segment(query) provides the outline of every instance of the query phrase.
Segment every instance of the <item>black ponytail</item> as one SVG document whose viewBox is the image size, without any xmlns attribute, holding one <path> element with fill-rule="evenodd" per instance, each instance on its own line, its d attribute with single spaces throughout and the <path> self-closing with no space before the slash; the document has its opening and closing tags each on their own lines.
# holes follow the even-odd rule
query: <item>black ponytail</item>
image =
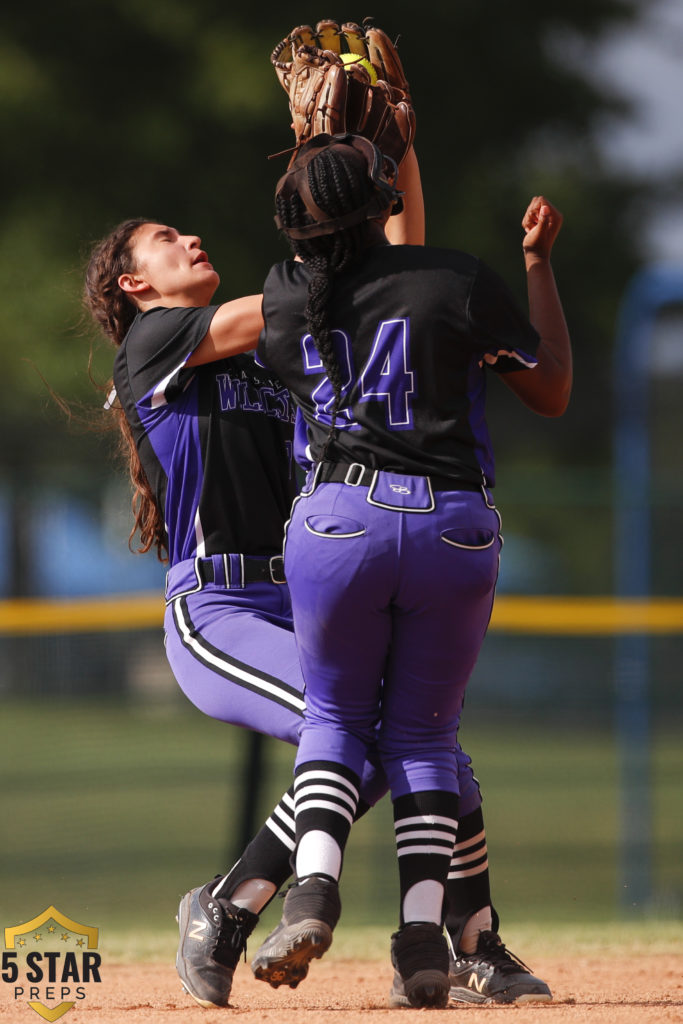
<svg viewBox="0 0 683 1024">
<path fill-rule="evenodd" d="M 294 252 L 310 271 L 307 304 L 305 308 L 306 323 L 325 368 L 334 396 L 331 412 L 331 425 L 320 456 L 322 462 L 336 436 L 336 421 L 342 402 L 343 377 L 341 368 L 335 354 L 328 319 L 328 311 L 335 277 L 356 261 L 368 246 L 372 221 L 365 219 L 351 226 L 312 237 L 294 237 L 299 229 L 305 229 L 312 221 L 298 191 L 287 196 L 278 191 L 275 202 L 278 220 Z M 375 192 L 375 188 L 363 164 L 344 146 L 331 146 L 320 150 L 307 166 L 307 183 L 313 203 L 333 221 L 343 217 L 369 204 Z"/>
</svg>

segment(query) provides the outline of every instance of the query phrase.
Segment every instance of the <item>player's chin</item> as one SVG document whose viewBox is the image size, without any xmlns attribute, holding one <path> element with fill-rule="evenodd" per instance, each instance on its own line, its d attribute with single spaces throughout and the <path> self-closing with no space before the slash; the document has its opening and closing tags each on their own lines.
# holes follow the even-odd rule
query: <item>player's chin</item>
<svg viewBox="0 0 683 1024">
<path fill-rule="evenodd" d="M 209 303 L 213 297 L 220 283 L 220 277 L 216 271 L 212 270 L 195 276 L 193 281 L 193 285 L 190 292 L 194 300 L 194 305 L 200 306 Z"/>
<path fill-rule="evenodd" d="M 197 264 L 195 268 L 198 272 L 198 277 L 204 288 L 212 288 L 214 291 L 218 286 L 220 282 L 220 276 L 210 263 Z"/>
</svg>

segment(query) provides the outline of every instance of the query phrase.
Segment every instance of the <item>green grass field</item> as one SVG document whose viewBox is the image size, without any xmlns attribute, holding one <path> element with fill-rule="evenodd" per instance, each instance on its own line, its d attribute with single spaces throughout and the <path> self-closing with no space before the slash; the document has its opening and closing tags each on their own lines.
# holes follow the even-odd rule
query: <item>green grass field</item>
<svg viewBox="0 0 683 1024">
<path fill-rule="evenodd" d="M 229 867 L 235 850 L 247 733 L 209 719 L 179 700 L 159 704 L 16 702 L 5 700 L 0 704 L 0 765 L 3 783 L 0 858 L 0 928 L 29 920 L 51 904 L 77 921 L 99 927 L 112 949 L 138 956 L 165 955 L 174 945 L 176 904 L 183 892 Z M 527 946 L 549 926 L 562 928 L 576 943 L 617 930 L 627 939 L 632 930 L 618 900 L 617 833 L 618 784 L 614 742 L 610 735 L 581 732 L 575 728 L 498 722 L 462 732 L 463 744 L 471 754 L 484 793 L 494 900 L 507 926 L 526 936 Z M 634 927 L 681 938 L 683 822 L 680 795 L 683 772 L 683 748 L 677 734 L 658 733 L 653 754 L 653 900 L 651 906 L 634 908 Z M 396 924 L 397 879 L 390 805 L 386 800 L 355 826 L 347 852 L 342 888 L 345 929 L 363 929 L 372 946 L 375 927 L 384 935 Z M 263 817 L 289 782 L 294 749 L 268 740 L 260 809 Z M 268 928 L 277 921 L 278 904 L 265 915 Z M 343 932 L 336 947 L 343 952 Z"/>
<path fill-rule="evenodd" d="M 671 921 L 629 922 L 575 925 L 551 923 L 541 926 L 506 921 L 502 931 L 504 940 L 512 951 L 521 954 L 531 965 L 538 957 L 556 954 L 569 957 L 588 956 L 595 958 L 602 956 L 677 955 L 683 958 L 683 923 Z M 102 933 L 100 946 L 108 963 L 125 963 L 174 962 L 178 941 L 177 927 L 152 930 L 133 931 L 117 930 Z M 393 926 L 362 926 L 350 924 L 344 915 L 335 932 L 333 945 L 326 959 L 359 960 L 386 965 Z M 248 959 L 258 948 L 278 919 L 276 911 L 269 911 L 250 938 L 248 945 Z"/>
</svg>

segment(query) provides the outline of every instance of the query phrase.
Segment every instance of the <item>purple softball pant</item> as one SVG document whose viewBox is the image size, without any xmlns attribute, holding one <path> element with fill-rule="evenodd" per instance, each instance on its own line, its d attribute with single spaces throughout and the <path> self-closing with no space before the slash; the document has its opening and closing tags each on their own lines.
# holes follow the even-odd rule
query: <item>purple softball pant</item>
<svg viewBox="0 0 683 1024">
<path fill-rule="evenodd" d="M 460 814 L 469 813 L 468 772 L 458 759 L 457 732 L 465 688 L 477 658 L 491 615 L 501 543 L 498 514 L 482 490 L 432 493 L 424 478 L 379 473 L 372 488 L 325 482 L 297 498 L 286 534 L 285 567 L 291 592 L 298 649 L 306 686 L 306 707 L 296 764 L 319 760 L 338 761 L 360 774 L 370 745 L 376 744 L 394 799 L 410 792 L 444 790 L 462 794 Z M 413 501 L 425 511 L 407 510 Z M 386 507 L 395 501 L 404 507 Z"/>
<path fill-rule="evenodd" d="M 166 592 L 167 604 L 164 621 L 167 657 L 178 684 L 189 700 L 202 712 L 221 721 L 251 729 L 297 746 L 303 722 L 303 679 L 294 635 L 290 595 L 288 586 L 265 582 L 231 586 L 225 576 L 223 555 L 213 555 L 214 582 L 201 584 L 194 559 L 181 562 L 169 569 Z M 474 810 L 482 804 L 479 787 L 471 769 L 469 756 L 458 746 L 456 751 L 461 779 L 461 815 Z M 369 762 L 362 769 L 361 796 L 371 806 L 387 792 L 387 785 L 383 771 Z M 375 753 L 370 760 L 378 761 Z"/>
</svg>

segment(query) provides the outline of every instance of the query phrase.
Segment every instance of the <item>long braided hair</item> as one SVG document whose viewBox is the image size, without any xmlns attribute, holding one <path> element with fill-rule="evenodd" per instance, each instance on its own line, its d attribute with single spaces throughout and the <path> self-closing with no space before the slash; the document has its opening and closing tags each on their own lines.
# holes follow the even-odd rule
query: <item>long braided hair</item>
<svg viewBox="0 0 683 1024">
<path fill-rule="evenodd" d="M 86 271 L 83 298 L 85 308 L 107 338 L 115 347 L 119 348 L 138 311 L 137 306 L 118 285 L 119 276 L 136 270 L 133 248 L 136 233 L 142 225 L 153 222 L 143 217 L 122 222 L 92 250 Z M 139 532 L 140 545 L 137 549 L 141 554 L 156 545 L 159 561 L 166 561 L 167 540 L 164 520 L 142 466 L 132 432 L 123 408 L 115 399 L 110 407 L 119 431 L 119 454 L 127 467 L 133 488 L 132 507 L 134 522 L 129 538 L 131 549 L 134 535 Z M 106 392 L 111 393 L 113 385 L 110 380 Z"/>
<path fill-rule="evenodd" d="M 278 184 L 276 191 L 276 222 L 283 231 L 293 251 L 310 271 L 307 302 L 304 312 L 307 328 L 315 343 L 333 391 L 330 428 L 318 461 L 323 461 L 337 434 L 336 421 L 342 403 L 344 382 L 334 348 L 328 317 L 328 310 L 335 278 L 357 260 L 369 245 L 372 229 L 370 217 L 377 214 L 397 200 L 398 195 L 384 178 L 380 190 L 368 164 L 368 154 L 346 144 L 351 136 L 317 136 L 302 151 Z M 378 151 L 373 147 L 373 159 L 383 159 Z"/>
</svg>

